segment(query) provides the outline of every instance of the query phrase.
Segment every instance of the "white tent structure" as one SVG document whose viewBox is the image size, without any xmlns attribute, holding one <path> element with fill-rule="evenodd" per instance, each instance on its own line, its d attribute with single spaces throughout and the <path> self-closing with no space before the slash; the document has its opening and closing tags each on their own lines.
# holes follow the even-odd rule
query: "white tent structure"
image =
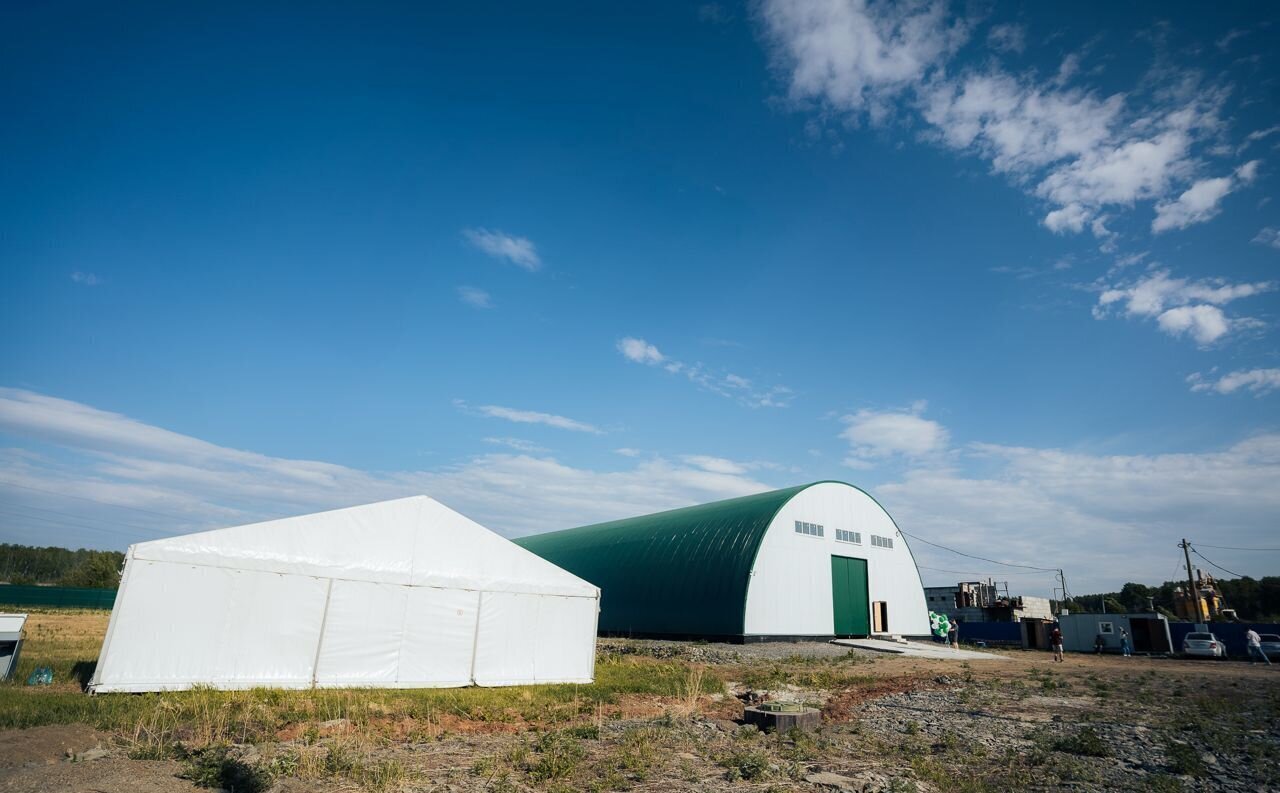
<svg viewBox="0 0 1280 793">
<path fill-rule="evenodd" d="M 90 690 L 94 692 L 135 692 L 185 689 L 199 685 L 222 689 L 342 687 L 443 687 L 592 682 L 600 590 L 424 495 L 356 507 L 140 543 L 129 547 L 120 588 Z"/>
</svg>

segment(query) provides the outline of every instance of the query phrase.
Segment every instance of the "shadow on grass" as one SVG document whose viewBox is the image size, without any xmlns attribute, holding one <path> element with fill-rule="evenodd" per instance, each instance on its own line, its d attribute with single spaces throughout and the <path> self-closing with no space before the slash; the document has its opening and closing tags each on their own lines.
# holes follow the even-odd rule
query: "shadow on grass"
<svg viewBox="0 0 1280 793">
<path fill-rule="evenodd" d="M 97 660 L 91 660 L 89 661 L 76 661 L 71 670 L 71 675 L 78 683 L 82 691 L 86 691 L 96 669 Z"/>
</svg>

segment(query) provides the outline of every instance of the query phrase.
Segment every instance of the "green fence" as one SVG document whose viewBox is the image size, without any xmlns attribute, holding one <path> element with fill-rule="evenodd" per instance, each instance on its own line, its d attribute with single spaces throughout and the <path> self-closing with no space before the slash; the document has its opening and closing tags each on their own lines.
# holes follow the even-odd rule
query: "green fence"
<svg viewBox="0 0 1280 793">
<path fill-rule="evenodd" d="M 7 606 L 29 606 L 75 608 L 111 609 L 114 605 L 117 589 L 59 587 L 55 586 L 6 585 L 0 585 L 0 604 Z"/>
</svg>

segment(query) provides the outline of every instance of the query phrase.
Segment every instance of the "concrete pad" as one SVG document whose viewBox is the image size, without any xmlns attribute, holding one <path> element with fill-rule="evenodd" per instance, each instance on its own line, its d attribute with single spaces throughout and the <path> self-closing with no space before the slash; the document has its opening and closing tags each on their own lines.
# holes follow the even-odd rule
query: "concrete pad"
<svg viewBox="0 0 1280 793">
<path fill-rule="evenodd" d="M 945 645 L 912 641 L 902 642 L 879 639 L 835 639 L 834 644 L 887 653 L 939 659 L 980 660 L 1008 660 L 1005 656 L 989 653 L 964 650 L 953 650 Z"/>
</svg>

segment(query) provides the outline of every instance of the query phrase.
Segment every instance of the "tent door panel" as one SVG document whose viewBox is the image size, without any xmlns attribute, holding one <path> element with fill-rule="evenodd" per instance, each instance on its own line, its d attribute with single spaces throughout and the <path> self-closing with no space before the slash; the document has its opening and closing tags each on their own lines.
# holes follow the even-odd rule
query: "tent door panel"
<svg viewBox="0 0 1280 793">
<path fill-rule="evenodd" d="M 403 642 L 409 588 L 399 585 L 335 579 L 332 588 L 315 677 L 317 687 L 392 685 L 397 681 L 400 650 Z"/>
<path fill-rule="evenodd" d="M 831 556 L 834 633 L 839 636 L 868 636 L 870 632 L 867 579 L 867 560 L 836 556 Z"/>
<path fill-rule="evenodd" d="M 472 682 L 472 668 L 477 626 L 479 597 L 475 591 L 429 587 L 409 587 L 404 636 L 400 650 L 397 682 L 402 685 L 425 686 L 452 686 L 467 685 Z"/>
</svg>

